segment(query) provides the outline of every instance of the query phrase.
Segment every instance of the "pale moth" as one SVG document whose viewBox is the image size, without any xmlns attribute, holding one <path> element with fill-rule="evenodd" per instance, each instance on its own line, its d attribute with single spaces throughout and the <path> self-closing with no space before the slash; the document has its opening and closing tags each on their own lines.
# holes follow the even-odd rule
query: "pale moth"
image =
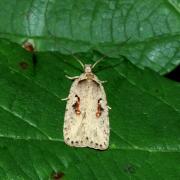
<svg viewBox="0 0 180 180">
<path fill-rule="evenodd" d="M 74 80 L 74 81 L 70 89 L 70 92 L 67 98 L 61 100 L 67 100 L 67 103 L 65 112 L 63 134 L 65 143 L 71 146 L 78 147 L 88 147 L 96 149 L 103 150 L 107 149 L 109 145 L 109 132 L 110 134 L 109 126 L 109 122 L 108 109 L 110 108 L 107 104 L 106 95 L 102 83 L 106 81 L 100 81 L 97 76 L 92 73 L 92 70 L 95 66 L 101 59 L 97 61 L 94 65 L 88 64 L 83 65 L 81 61 L 75 57 L 78 62 L 80 63 L 84 70 L 84 72 L 79 76 L 72 77 L 66 76 L 69 79 Z"/>
</svg>

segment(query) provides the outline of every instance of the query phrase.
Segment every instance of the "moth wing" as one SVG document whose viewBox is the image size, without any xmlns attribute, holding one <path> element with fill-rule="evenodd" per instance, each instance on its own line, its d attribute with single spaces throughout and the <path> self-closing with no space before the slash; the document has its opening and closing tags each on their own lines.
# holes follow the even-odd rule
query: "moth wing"
<svg viewBox="0 0 180 180">
<path fill-rule="evenodd" d="M 64 137 L 65 143 L 71 146 L 82 147 L 88 147 L 103 150 L 108 148 L 109 142 L 109 123 L 108 110 L 106 96 L 103 86 L 95 75 L 93 79 L 87 80 L 85 74 L 82 74 L 79 78 L 74 81 L 72 85 L 70 90 L 69 99 L 67 103 L 66 108 L 64 123 Z M 79 109 L 79 114 L 78 112 Z"/>
<path fill-rule="evenodd" d="M 84 129 L 81 115 L 77 115 L 76 111 L 75 110 L 75 106 L 78 99 L 77 100 L 76 94 L 80 99 L 82 92 L 79 93 L 78 91 L 80 91 L 82 87 L 79 84 L 80 81 L 86 78 L 84 72 L 78 79 L 74 80 L 70 89 L 70 94 L 69 92 L 68 100 L 66 106 L 64 121 L 64 126 L 63 130 L 64 138 L 65 143 L 71 146 L 82 147 L 83 147 L 83 135 L 85 130 Z"/>
</svg>

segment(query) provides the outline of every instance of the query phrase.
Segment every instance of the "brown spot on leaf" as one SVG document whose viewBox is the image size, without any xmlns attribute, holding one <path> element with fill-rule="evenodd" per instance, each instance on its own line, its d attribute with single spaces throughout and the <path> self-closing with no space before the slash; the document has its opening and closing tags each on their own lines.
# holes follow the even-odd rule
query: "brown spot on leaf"
<svg viewBox="0 0 180 180">
<path fill-rule="evenodd" d="M 129 174 L 134 174 L 136 171 L 135 166 L 131 164 L 126 164 L 123 169 L 124 171 L 125 172 Z"/>
<path fill-rule="evenodd" d="M 30 43 L 30 42 L 26 42 L 23 44 L 23 48 L 30 52 L 33 52 L 34 50 L 33 44 Z"/>
<path fill-rule="evenodd" d="M 20 67 L 24 70 L 28 68 L 28 66 L 29 66 L 27 62 L 22 61 L 22 62 L 19 63 Z"/>
<path fill-rule="evenodd" d="M 64 173 L 60 172 L 53 172 L 52 177 L 53 180 L 61 180 L 64 175 Z"/>
</svg>

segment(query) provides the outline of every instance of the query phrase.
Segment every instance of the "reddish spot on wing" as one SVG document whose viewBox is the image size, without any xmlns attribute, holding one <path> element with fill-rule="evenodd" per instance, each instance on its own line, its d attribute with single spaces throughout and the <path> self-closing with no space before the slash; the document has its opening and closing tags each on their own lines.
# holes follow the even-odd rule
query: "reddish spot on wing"
<svg viewBox="0 0 180 180">
<path fill-rule="evenodd" d="M 102 100 L 101 97 L 98 101 L 97 112 L 96 113 L 96 117 L 99 118 L 101 116 L 102 112 L 104 109 L 102 107 L 100 101 Z"/>
<path fill-rule="evenodd" d="M 80 107 L 80 99 L 77 95 L 74 97 L 77 97 L 77 100 L 73 106 L 73 108 L 74 108 L 77 115 L 80 115 L 81 114 Z"/>
</svg>

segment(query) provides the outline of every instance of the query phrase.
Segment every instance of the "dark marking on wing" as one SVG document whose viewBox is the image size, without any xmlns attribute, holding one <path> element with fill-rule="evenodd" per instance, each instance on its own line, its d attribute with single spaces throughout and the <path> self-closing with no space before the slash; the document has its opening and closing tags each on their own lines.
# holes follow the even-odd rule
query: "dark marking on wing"
<svg viewBox="0 0 180 180">
<path fill-rule="evenodd" d="M 72 106 L 74 108 L 75 112 L 77 115 L 81 114 L 80 107 L 80 97 L 77 95 L 74 96 L 78 99 L 77 100 Z"/>
<path fill-rule="evenodd" d="M 96 116 L 98 119 L 101 115 L 103 110 L 104 112 L 104 109 L 102 107 L 100 101 L 103 99 L 99 98 L 101 99 L 98 99 L 98 103 L 96 104 L 98 104 L 97 109 Z"/>
</svg>

